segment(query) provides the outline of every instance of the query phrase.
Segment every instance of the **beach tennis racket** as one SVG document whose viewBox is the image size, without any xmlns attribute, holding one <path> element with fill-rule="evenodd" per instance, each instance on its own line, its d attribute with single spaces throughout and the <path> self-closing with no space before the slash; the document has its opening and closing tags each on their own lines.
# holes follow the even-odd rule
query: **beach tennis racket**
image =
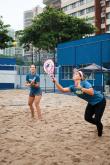
<svg viewBox="0 0 110 165">
<path fill-rule="evenodd" d="M 42 67 L 44 67 L 44 71 L 52 78 L 54 78 L 54 62 L 50 59 L 49 59 L 44 62 L 44 66 Z"/>
</svg>

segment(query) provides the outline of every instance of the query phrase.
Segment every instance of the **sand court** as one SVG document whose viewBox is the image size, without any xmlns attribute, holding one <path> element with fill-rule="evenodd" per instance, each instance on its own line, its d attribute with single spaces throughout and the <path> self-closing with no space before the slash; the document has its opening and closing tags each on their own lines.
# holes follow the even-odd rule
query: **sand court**
<svg viewBox="0 0 110 165">
<path fill-rule="evenodd" d="M 43 120 L 39 121 L 37 118 L 37 112 L 35 115 L 35 119 L 32 119 L 28 106 L 27 107 L 28 91 L 26 90 L 8 90 L 4 91 L 0 91 L 0 165 L 110 165 L 110 100 L 107 100 L 107 105 L 102 119 L 104 126 L 104 132 L 102 137 L 97 137 L 97 131 L 94 125 L 92 125 L 84 121 L 84 110 L 86 106 L 86 102 L 74 96 L 52 93 L 44 93 L 41 101 L 41 105 L 43 116 Z"/>
</svg>

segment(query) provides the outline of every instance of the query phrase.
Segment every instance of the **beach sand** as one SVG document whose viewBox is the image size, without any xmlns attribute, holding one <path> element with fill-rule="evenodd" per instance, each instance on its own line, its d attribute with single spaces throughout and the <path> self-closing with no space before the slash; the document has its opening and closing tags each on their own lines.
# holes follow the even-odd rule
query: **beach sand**
<svg viewBox="0 0 110 165">
<path fill-rule="evenodd" d="M 5 91 L 0 91 L 0 165 L 110 165 L 110 100 L 107 100 L 107 105 L 102 119 L 104 126 L 104 132 L 102 137 L 97 137 L 97 131 L 95 126 L 86 122 L 84 119 L 84 110 L 87 103 L 77 97 L 68 95 L 61 94 L 47 93 L 43 95 L 41 102 L 41 107 L 43 115 L 43 120 L 39 121 L 37 118 L 37 113 L 35 119 L 32 119 L 29 109 L 27 105 L 28 95 L 28 90 L 7 90 Z"/>
</svg>

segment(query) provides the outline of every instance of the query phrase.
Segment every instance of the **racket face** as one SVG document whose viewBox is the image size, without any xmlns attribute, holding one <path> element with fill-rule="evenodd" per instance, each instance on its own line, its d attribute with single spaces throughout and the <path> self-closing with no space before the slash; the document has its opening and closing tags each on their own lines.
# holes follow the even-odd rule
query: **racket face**
<svg viewBox="0 0 110 165">
<path fill-rule="evenodd" d="M 49 59 L 45 61 L 44 64 L 44 71 L 48 74 L 53 74 L 54 72 L 54 64 L 52 60 L 50 59 Z"/>
</svg>

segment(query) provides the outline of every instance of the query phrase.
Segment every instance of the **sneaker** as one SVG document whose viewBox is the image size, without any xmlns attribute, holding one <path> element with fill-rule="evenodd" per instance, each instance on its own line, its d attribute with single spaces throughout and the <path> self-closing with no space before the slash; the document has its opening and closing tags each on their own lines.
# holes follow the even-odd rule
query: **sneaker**
<svg viewBox="0 0 110 165">
<path fill-rule="evenodd" d="M 97 125 L 98 135 L 100 138 L 102 135 L 103 131 L 103 127 L 102 123 L 101 123 Z"/>
</svg>

